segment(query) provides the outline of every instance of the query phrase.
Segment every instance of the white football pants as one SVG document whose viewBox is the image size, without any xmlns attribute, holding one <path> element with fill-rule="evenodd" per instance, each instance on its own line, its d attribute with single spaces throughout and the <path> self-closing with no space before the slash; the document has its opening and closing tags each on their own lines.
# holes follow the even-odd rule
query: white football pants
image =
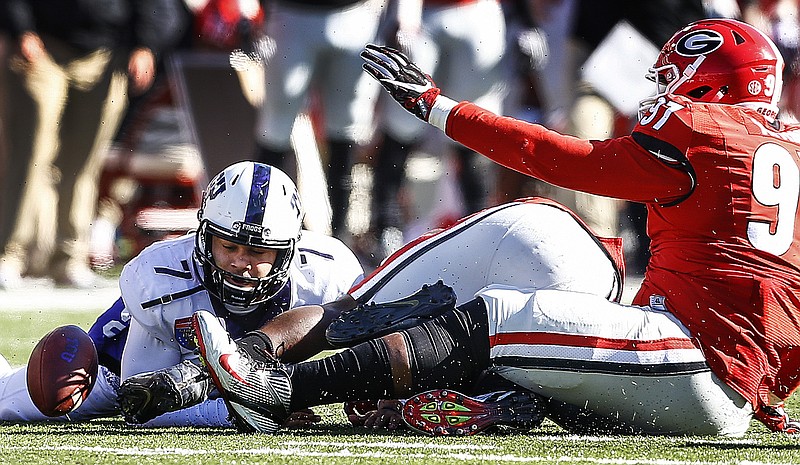
<svg viewBox="0 0 800 465">
<path fill-rule="evenodd" d="M 559 206 L 541 202 L 541 199 L 524 199 L 483 210 L 446 229 L 429 233 L 411 242 L 386 259 L 383 264 L 350 291 L 350 295 L 360 302 L 384 302 L 398 299 L 414 293 L 424 284 L 434 283 L 440 279 L 453 288 L 459 304 L 472 300 L 479 290 L 491 284 L 502 284 L 523 289 L 562 289 L 588 293 L 606 299 L 617 299 L 621 292 L 621 279 L 612 259 L 591 233 L 567 210 Z"/>
<path fill-rule="evenodd" d="M 537 393 L 634 426 L 646 433 L 741 436 L 748 429 L 753 412 L 751 405 L 711 372 L 700 349 L 694 345 L 687 329 L 668 311 L 620 304 L 589 294 L 553 289 L 529 290 L 493 285 L 477 293 L 486 303 L 490 328 L 490 356 L 496 371 L 509 380 Z"/>
</svg>

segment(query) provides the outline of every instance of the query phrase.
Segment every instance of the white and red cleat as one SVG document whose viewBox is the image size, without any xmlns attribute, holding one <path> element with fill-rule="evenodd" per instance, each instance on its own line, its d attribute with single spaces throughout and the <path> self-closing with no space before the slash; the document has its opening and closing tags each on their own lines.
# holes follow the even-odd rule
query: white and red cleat
<svg viewBox="0 0 800 465">
<path fill-rule="evenodd" d="M 289 406 L 292 388 L 289 376 L 280 363 L 266 363 L 255 359 L 233 341 L 217 317 L 210 312 L 201 310 L 194 313 L 192 322 L 201 359 L 205 364 L 213 381 L 226 401 L 234 421 L 240 431 L 273 433 L 278 430 L 290 414 Z"/>
</svg>

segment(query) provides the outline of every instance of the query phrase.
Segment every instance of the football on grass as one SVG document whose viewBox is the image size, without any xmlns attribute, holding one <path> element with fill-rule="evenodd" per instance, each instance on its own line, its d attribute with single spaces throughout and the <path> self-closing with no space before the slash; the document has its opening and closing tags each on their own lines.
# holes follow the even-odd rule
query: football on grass
<svg viewBox="0 0 800 465">
<path fill-rule="evenodd" d="M 95 383 L 98 371 L 98 362 L 97 353 L 92 340 L 84 330 L 74 325 L 67 325 L 56 328 L 41 339 L 35 347 L 30 357 L 27 368 L 27 384 L 31 399 L 37 408 L 46 416 L 55 417 L 70 413 L 84 401 Z"/>
</svg>

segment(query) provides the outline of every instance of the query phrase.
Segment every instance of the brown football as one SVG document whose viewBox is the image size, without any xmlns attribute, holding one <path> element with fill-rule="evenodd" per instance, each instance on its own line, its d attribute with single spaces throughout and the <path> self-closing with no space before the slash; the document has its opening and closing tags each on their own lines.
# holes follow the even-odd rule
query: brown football
<svg viewBox="0 0 800 465">
<path fill-rule="evenodd" d="M 56 328 L 41 339 L 33 349 L 27 367 L 27 386 L 33 403 L 45 416 L 56 417 L 70 413 L 85 400 L 95 383 L 98 371 L 98 359 L 96 350 L 92 340 L 84 330 L 74 325 L 67 325 Z"/>
</svg>

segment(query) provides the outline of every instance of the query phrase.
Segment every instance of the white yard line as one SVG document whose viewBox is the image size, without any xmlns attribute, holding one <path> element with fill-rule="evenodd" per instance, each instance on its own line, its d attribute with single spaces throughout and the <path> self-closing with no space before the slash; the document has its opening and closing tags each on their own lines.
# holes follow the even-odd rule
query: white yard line
<svg viewBox="0 0 800 465">
<path fill-rule="evenodd" d="M 0 290 L 0 312 L 34 312 L 57 311 L 84 311 L 93 310 L 99 313 L 111 306 L 120 296 L 120 291 L 116 285 L 88 290 L 61 288 L 57 288 L 45 280 L 31 281 L 26 280 L 25 286 L 21 289 L 9 290 Z"/>
<path fill-rule="evenodd" d="M 432 454 L 420 453 L 410 453 L 406 450 L 397 453 L 377 451 L 366 451 L 360 452 L 349 450 L 353 448 L 373 447 L 377 449 L 408 449 L 409 444 L 385 442 L 380 443 L 358 442 L 356 443 L 324 443 L 324 447 L 340 447 L 335 451 L 323 451 L 298 447 L 242 449 L 235 450 L 164 448 L 123 448 L 60 446 L 26 447 L 12 446 L 0 446 L 0 451 L 58 451 L 95 452 L 129 456 L 178 456 L 231 454 L 304 457 L 344 457 L 406 460 L 410 458 L 419 459 L 429 458 Z M 443 453 L 442 449 L 470 449 L 468 445 L 459 444 L 451 446 L 442 446 L 422 445 L 426 448 L 436 449 L 435 456 L 440 459 L 451 459 L 461 461 L 476 461 L 528 463 L 590 464 L 611 465 L 797 465 L 788 463 L 751 461 L 745 460 L 723 461 L 675 460 L 665 459 L 626 459 L 559 456 L 560 457 L 524 456 L 508 454 Z M 299 443 L 290 442 L 285 445 L 294 445 Z M 309 445 L 323 445 L 323 443 L 314 443 Z"/>
</svg>

